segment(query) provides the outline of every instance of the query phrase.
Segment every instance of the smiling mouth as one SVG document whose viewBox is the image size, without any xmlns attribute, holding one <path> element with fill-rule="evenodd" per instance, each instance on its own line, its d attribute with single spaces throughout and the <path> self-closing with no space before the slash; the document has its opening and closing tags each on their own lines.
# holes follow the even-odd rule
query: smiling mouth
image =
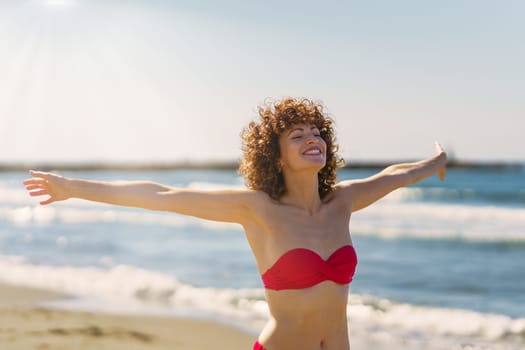
<svg viewBox="0 0 525 350">
<path fill-rule="evenodd" d="M 313 148 L 315 149 L 310 149 L 304 152 L 303 154 L 306 155 L 321 155 L 322 153 L 320 149 L 318 148 Z"/>
</svg>

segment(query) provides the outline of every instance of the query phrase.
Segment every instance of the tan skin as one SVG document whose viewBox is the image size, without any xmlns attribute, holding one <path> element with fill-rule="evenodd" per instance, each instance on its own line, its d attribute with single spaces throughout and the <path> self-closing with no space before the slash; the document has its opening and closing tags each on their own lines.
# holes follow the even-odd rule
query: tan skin
<svg viewBox="0 0 525 350">
<path fill-rule="evenodd" d="M 111 204 L 174 212 L 211 220 L 238 223 L 242 225 L 257 262 L 259 273 L 263 273 L 285 252 L 298 247 L 309 248 L 325 259 L 343 245 L 352 244 L 349 229 L 349 221 L 352 213 L 373 203 L 395 189 L 410 185 L 437 173 L 442 181 L 445 175 L 446 155 L 441 147 L 436 143 L 436 156 L 419 162 L 392 165 L 379 173 L 368 178 L 341 182 L 322 201 L 318 192 L 317 172 L 325 165 L 326 145 L 315 125 L 298 124 L 283 132 L 279 138 L 281 157 L 280 162 L 286 185 L 286 194 L 278 201 L 271 199 L 266 193 L 250 190 L 199 191 L 191 189 L 176 188 L 151 182 L 104 182 L 65 178 L 55 174 L 31 171 L 32 178 L 23 181 L 31 196 L 50 196 L 40 203 L 44 205 L 70 198 L 78 198 Z M 349 349 L 346 308 L 348 295 L 348 285 L 339 285 L 329 280 L 312 287 L 299 290 L 265 290 L 271 317 L 258 338 L 268 350 L 302 349 L 307 350 L 340 350 Z"/>
</svg>

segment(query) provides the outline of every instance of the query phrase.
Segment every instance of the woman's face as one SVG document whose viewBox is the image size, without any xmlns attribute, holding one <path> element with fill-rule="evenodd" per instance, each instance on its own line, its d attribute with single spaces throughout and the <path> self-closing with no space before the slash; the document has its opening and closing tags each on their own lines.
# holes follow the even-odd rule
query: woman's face
<svg viewBox="0 0 525 350">
<path fill-rule="evenodd" d="M 307 124 L 295 124 L 281 133 L 279 137 L 279 143 L 281 156 L 280 160 L 283 170 L 302 170 L 314 168 L 318 171 L 324 167 L 326 163 L 326 143 L 322 137 L 319 130 L 315 125 Z"/>
</svg>

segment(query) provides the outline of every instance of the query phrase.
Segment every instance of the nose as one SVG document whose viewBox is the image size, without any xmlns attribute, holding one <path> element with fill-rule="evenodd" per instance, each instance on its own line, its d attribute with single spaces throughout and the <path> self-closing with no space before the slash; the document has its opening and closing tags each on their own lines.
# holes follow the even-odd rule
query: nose
<svg viewBox="0 0 525 350">
<path fill-rule="evenodd" d="M 319 143 L 319 139 L 314 135 L 310 135 L 308 138 L 306 143 L 309 145 L 315 144 Z"/>
</svg>

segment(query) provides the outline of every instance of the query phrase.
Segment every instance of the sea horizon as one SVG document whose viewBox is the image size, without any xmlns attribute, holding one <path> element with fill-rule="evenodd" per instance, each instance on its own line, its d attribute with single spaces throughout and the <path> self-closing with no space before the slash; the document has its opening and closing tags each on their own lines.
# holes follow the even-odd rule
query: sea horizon
<svg viewBox="0 0 525 350">
<path fill-rule="evenodd" d="M 97 171 L 101 170 L 120 171 L 129 171 L 172 170 L 187 169 L 189 170 L 196 169 L 234 170 L 238 168 L 239 160 L 231 159 L 197 159 L 195 160 L 165 160 L 147 161 L 143 160 L 131 161 L 105 160 L 87 160 L 39 161 L 20 161 L 4 162 L 0 161 L 0 172 L 21 171 L 32 169 L 46 171 Z M 525 159 L 521 160 L 514 160 L 450 159 L 447 163 L 447 168 L 453 168 L 497 170 L 520 169 L 525 170 Z M 410 158 L 398 159 L 373 159 L 369 160 L 357 159 L 345 159 L 344 165 L 340 168 L 349 169 L 380 169 L 396 163 L 413 162 L 419 160 Z"/>
</svg>

